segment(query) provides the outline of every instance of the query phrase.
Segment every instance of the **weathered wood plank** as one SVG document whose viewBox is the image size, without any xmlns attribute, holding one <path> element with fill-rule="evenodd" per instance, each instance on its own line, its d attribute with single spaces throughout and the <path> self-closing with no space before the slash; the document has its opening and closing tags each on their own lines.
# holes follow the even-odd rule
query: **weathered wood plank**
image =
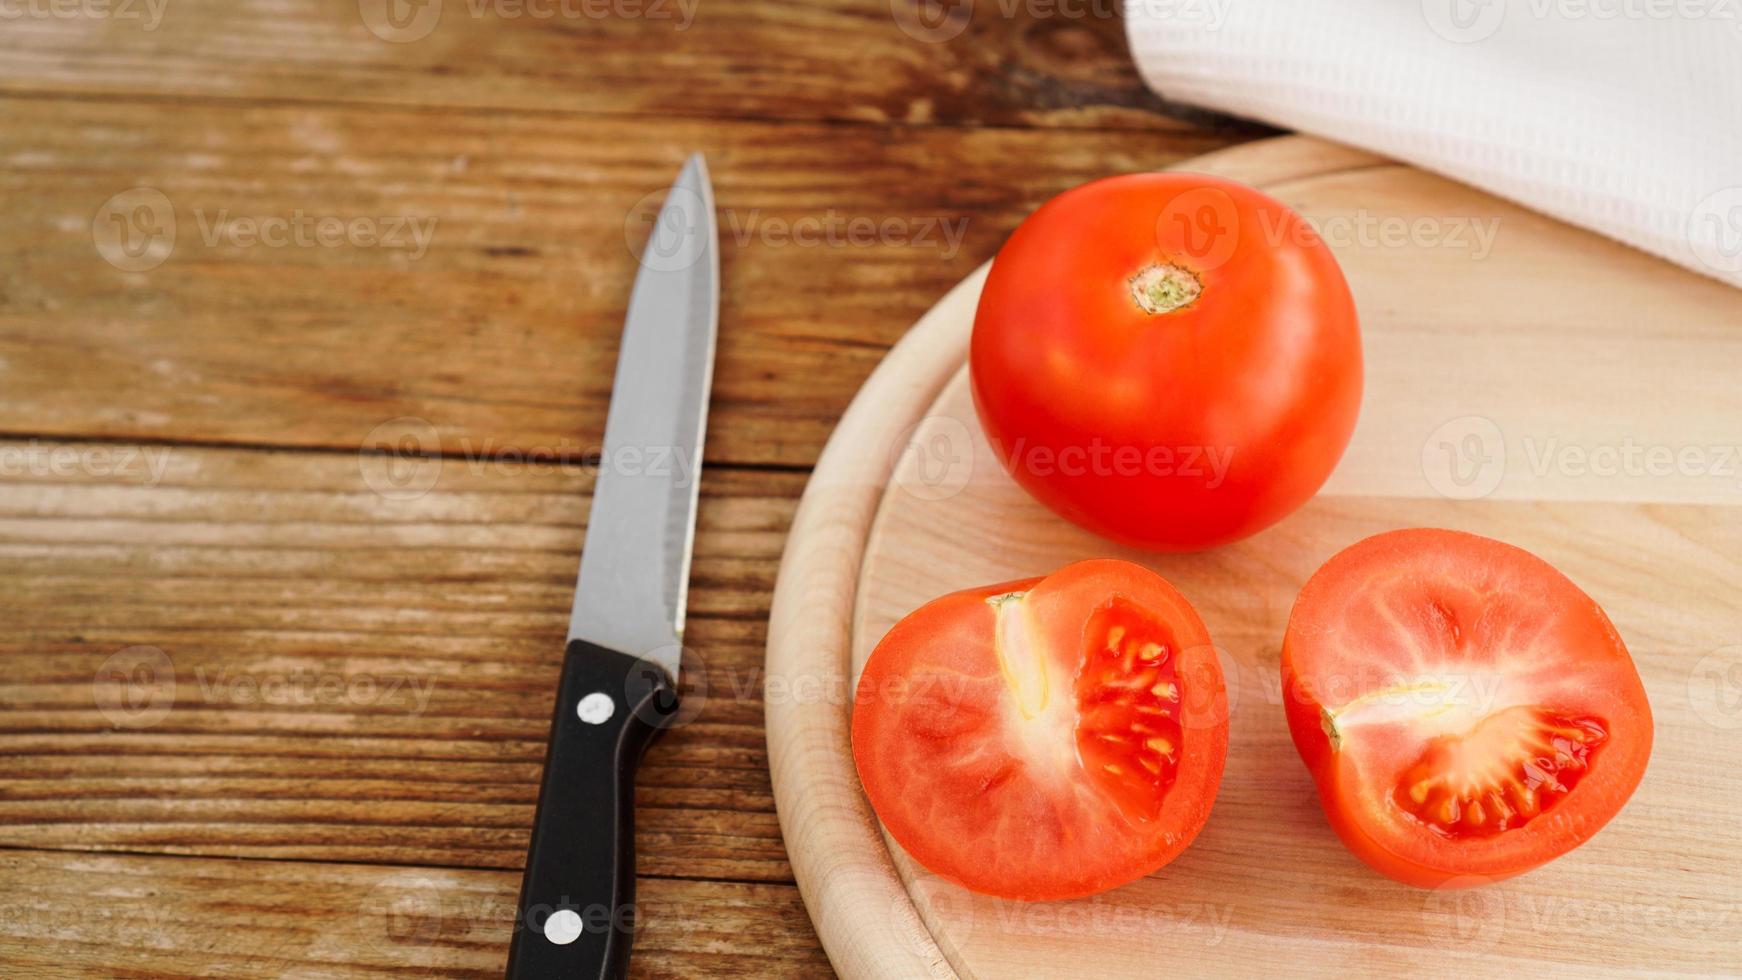
<svg viewBox="0 0 1742 980">
<path fill-rule="evenodd" d="M 443 0 L 390 4 L 389 0 L 128 0 L 103 13 L 94 5 L 58 5 L 66 14 L 51 16 L 45 3 L 17 3 L 0 36 L 0 91 L 294 100 L 624 114 L 650 120 L 671 116 L 1179 130 L 1194 122 L 1232 128 L 1235 123 L 1168 104 L 1145 88 L 1130 60 L 1116 0 L 990 0 L 977 4 L 939 4 L 929 0 L 825 0 L 786 4 L 749 0 Z"/>
<path fill-rule="evenodd" d="M 511 872 L 293 862 L 248 861 L 0 850 L 0 956 L 8 976 L 143 978 L 218 976 L 229 978 L 500 977 L 513 924 L 520 875 Z M 828 972 L 827 962 L 811 936 L 795 886 L 642 878 L 639 882 L 632 975 L 649 978 L 714 976 L 811 977 Z"/>
<path fill-rule="evenodd" d="M 579 466 L 442 461 L 429 492 L 410 500 L 380 496 L 365 477 L 381 460 L 356 454 L 147 447 L 0 442 L 0 588 L 10 599 L 0 626 L 0 845 L 518 869 L 523 861 L 593 471 Z M 764 621 L 785 527 L 805 477 L 795 473 L 709 469 L 704 475 L 690 610 L 692 720 L 654 745 L 638 781 L 638 840 L 645 874 L 778 881 L 790 876 L 772 805 L 762 732 Z"/>
<path fill-rule="evenodd" d="M 818 976 L 828 972 L 791 879 L 773 810 L 761 724 L 764 701 L 805 695 L 762 682 L 764 624 L 782 539 L 807 469 L 857 385 L 920 312 L 994 250 L 1021 216 L 1061 189 L 1107 173 L 1154 168 L 1259 131 L 1166 104 L 1143 88 L 1128 60 L 1114 4 L 957 3 L 934 43 L 901 30 L 909 1 L 664 0 L 681 23 L 633 0 L 562 1 L 440 0 L 398 9 L 441 19 L 416 40 L 383 25 L 381 0 L 132 0 L 119 6 L 15 4 L 0 42 L 0 424 L 0 663 L 0 956 L 6 976 L 498 976 L 506 948 L 576 557 L 586 528 L 587 456 L 598 449 L 618 332 L 651 204 L 688 150 L 708 153 L 718 191 L 725 274 L 721 348 L 691 602 L 695 719 L 654 746 L 636 787 L 643 919 L 636 976 Z M 261 244 L 246 226 L 343 221 L 337 239 Z M 127 254 L 174 221 L 173 248 Z M 417 454 L 446 452 L 430 492 L 413 494 L 432 467 Z M 410 449 L 410 458 L 355 457 L 363 444 Z"/>
<path fill-rule="evenodd" d="M 687 150 L 707 152 L 719 195 L 724 289 L 709 461 L 809 466 L 854 390 L 887 348 L 934 299 L 992 253 L 1019 219 L 1054 193 L 1100 175 L 1159 166 L 1222 141 L 1189 134 L 1008 131 L 663 121 L 658 129 L 616 119 L 349 109 L 0 100 L 0 192 L 9 204 L 0 252 L 0 432 L 321 447 L 362 446 L 380 423 L 403 416 L 424 419 L 447 452 L 472 459 L 517 454 L 576 457 L 598 450 L 620 328 L 648 217 Z"/>
</svg>

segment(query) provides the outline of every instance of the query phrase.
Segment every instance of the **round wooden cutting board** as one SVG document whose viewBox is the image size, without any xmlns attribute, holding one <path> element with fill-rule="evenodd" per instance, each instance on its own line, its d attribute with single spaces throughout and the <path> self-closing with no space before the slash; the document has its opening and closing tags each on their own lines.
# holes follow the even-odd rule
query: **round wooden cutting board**
<svg viewBox="0 0 1742 980">
<path fill-rule="evenodd" d="M 1307 216 L 1335 250 L 1358 298 L 1366 358 L 1366 395 L 1353 443 L 1322 494 L 1274 528 L 1233 546 L 1193 555 L 1148 555 L 1112 546 L 1053 517 L 1010 482 L 986 447 L 966 389 L 964 359 L 983 268 L 921 319 L 865 384 L 828 445 L 797 513 L 775 596 L 768 648 L 768 735 L 775 794 L 792 865 L 822 942 L 842 976 L 1002 978 L 1309 975 L 1344 976 L 1379 970 L 1435 975 L 1588 975 L 1596 970 L 1708 974 L 1742 969 L 1742 775 L 1742 384 L 1742 293 L 1438 177 L 1325 142 L 1286 137 L 1195 160 L 1180 169 L 1220 174 L 1263 188 Z M 1384 529 L 1426 525 L 1463 529 L 1511 541 L 1550 560 L 1604 605 L 1633 652 L 1651 697 L 1658 733 L 1649 773 L 1624 812 L 1583 848 L 1535 872 L 1482 890 L 1443 893 L 1412 889 L 1377 876 L 1347 853 L 1328 827 L 1285 727 L 1278 674 L 1279 644 L 1292 600 L 1308 575 L 1341 547 Z M 1109 554 L 1145 563 L 1173 582 L 1196 604 L 1223 654 L 1232 714 L 1227 767 L 1214 813 L 1194 845 L 1159 873 L 1090 900 L 1029 905 L 973 895 L 926 872 L 883 835 L 858 786 L 848 742 L 851 684 L 876 641 L 903 614 L 947 591 L 1048 572 L 1072 560 Z"/>
</svg>

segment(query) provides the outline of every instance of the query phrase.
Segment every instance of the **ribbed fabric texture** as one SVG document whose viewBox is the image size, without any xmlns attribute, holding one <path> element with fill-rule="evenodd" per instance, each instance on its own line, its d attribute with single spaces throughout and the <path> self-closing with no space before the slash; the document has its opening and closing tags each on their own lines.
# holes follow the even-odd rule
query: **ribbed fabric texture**
<svg viewBox="0 0 1742 980">
<path fill-rule="evenodd" d="M 1169 99 L 1194 104 L 1355 145 L 1446 175 L 1742 287 L 1742 0 L 1124 0 L 1133 56 L 1149 85 Z"/>
</svg>

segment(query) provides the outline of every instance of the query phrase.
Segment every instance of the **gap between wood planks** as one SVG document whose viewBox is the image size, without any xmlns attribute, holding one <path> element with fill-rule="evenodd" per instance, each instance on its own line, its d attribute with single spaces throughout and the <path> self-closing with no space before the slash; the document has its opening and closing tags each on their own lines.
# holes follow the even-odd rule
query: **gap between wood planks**
<svg viewBox="0 0 1742 980">
<path fill-rule="evenodd" d="M 1270 125 L 1176 103 L 1167 103 L 1169 111 L 1160 114 L 1178 124 L 1178 128 L 1147 129 L 1113 126 L 1076 126 L 1060 128 L 1010 122 L 991 122 L 879 120 L 824 117 L 784 117 L 768 114 L 738 113 L 727 115 L 677 111 L 659 113 L 659 119 L 692 123 L 723 123 L 852 130 L 998 132 L 1011 134 L 1066 131 L 1087 134 L 1128 134 L 1134 137 L 1176 135 L 1185 138 L 1220 138 L 1226 144 L 1280 135 L 1286 132 Z M 310 109 L 315 110 L 372 110 L 445 116 L 473 116 L 486 119 L 507 115 L 580 121 L 590 118 L 614 122 L 648 120 L 647 112 L 616 112 L 591 108 L 502 107 L 459 104 L 430 104 L 286 96 L 227 96 L 219 94 L 131 93 L 125 95 L 49 90 L 15 90 L 0 85 L 0 100 L 85 103 L 100 105 L 160 105 L 169 107 Z"/>
</svg>

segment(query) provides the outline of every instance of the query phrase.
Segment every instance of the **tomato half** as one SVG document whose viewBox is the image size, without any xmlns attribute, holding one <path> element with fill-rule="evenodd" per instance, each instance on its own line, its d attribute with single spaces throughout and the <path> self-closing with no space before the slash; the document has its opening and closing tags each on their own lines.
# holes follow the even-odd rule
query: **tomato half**
<svg viewBox="0 0 1742 980">
<path fill-rule="evenodd" d="M 1141 877 L 1173 860 L 1191 841 L 1209 816 L 1225 761 L 1228 715 L 1223 677 L 1204 624 L 1184 597 L 1155 573 L 1126 561 L 1094 560 L 1071 564 L 1049 576 L 953 593 L 926 604 L 893 627 L 871 654 L 857 686 L 852 722 L 853 753 L 865 792 L 890 835 L 927 869 L 977 892 L 1028 901 L 1091 895 Z"/>
<path fill-rule="evenodd" d="M 1622 640 L 1598 604 L 1552 566 L 1524 550 L 1483 537 L 1445 530 L 1413 529 L 1377 534 L 1336 555 L 1310 578 L 1291 611 L 1281 659 L 1286 708 L 1293 740 L 1312 774 L 1330 824 L 1354 854 L 1387 876 L 1419 886 L 1480 884 L 1528 871 L 1584 843 L 1621 809 L 1645 773 L 1654 728 L 1643 685 Z"/>
<path fill-rule="evenodd" d="M 1306 221 L 1283 204 L 1247 186 L 1202 174 L 1154 173 L 1106 178 L 1071 190 L 1048 202 L 1022 223 L 996 256 L 981 295 L 970 347 L 970 374 L 977 411 L 993 449 L 1018 483 L 1055 512 L 1098 534 L 1141 547 L 1187 551 L 1240 539 L 1277 521 L 1309 499 L 1325 481 L 1350 439 L 1362 395 L 1362 359 L 1354 300 L 1331 252 Z"/>
</svg>

